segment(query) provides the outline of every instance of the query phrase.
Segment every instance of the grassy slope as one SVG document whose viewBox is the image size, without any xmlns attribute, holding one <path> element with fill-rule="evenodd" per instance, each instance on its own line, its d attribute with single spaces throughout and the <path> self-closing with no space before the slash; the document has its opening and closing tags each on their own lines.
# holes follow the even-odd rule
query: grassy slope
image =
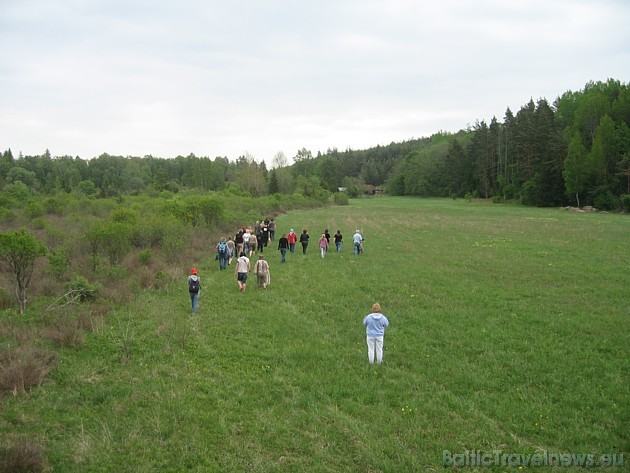
<svg viewBox="0 0 630 473">
<path fill-rule="evenodd" d="M 267 248 L 272 274 L 270 291 L 257 291 L 252 274 L 247 293 L 239 294 L 232 270 L 220 272 L 211 254 L 199 269 L 203 284 L 199 316 L 191 317 L 184 276 L 180 287 L 146 292 L 79 348 L 62 353 L 63 361 L 43 386 L 22 397 L 5 399 L 0 424 L 1 436 L 24 432 L 44 442 L 51 465 L 60 471 L 442 471 L 442 450 L 460 453 L 468 449 L 522 453 L 538 451 L 581 453 L 629 452 L 630 442 L 629 261 L 630 219 L 623 215 L 586 214 L 458 201 L 382 198 L 352 201 L 350 206 L 291 213 L 277 219 L 279 231 L 308 227 L 313 241 L 306 256 L 296 251 L 283 266 L 278 251 Z M 385 337 L 385 366 L 368 367 L 362 318 L 377 300 L 392 323 Z M 341 230 L 347 240 L 341 255 L 331 251 L 322 261 L 314 244 L 325 227 Z M 366 253 L 353 258 L 350 240 L 356 227 L 365 231 Z"/>
</svg>

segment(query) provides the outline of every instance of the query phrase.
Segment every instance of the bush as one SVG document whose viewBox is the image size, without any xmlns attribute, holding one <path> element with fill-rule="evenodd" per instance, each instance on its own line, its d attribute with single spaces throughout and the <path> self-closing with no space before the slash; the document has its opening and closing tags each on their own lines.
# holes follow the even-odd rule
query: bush
<svg viewBox="0 0 630 473">
<path fill-rule="evenodd" d="M 41 217 L 45 214 L 43 206 L 37 201 L 33 200 L 29 200 L 26 205 L 24 211 L 26 216 L 32 219 L 36 218 Z"/>
<path fill-rule="evenodd" d="M 620 198 L 620 202 L 623 208 L 626 212 L 630 212 L 630 194 L 622 194 Z"/>
<path fill-rule="evenodd" d="M 64 247 L 60 247 L 48 254 L 48 267 L 47 271 L 52 274 L 58 277 L 64 276 L 70 268 L 70 258 L 67 251 Z"/>
<path fill-rule="evenodd" d="M 60 347 L 74 347 L 82 344 L 85 339 L 84 333 L 81 329 L 76 321 L 68 317 L 59 317 L 56 321 L 55 327 L 50 327 L 44 330 L 43 335 Z"/>
<path fill-rule="evenodd" d="M 46 460 L 44 450 L 42 446 L 26 438 L 20 438 L 1 448 L 0 449 L 0 472 L 13 472 L 18 473 L 22 472 L 35 473 L 50 471 L 50 466 Z"/>
<path fill-rule="evenodd" d="M 140 263 L 145 266 L 149 264 L 150 260 L 151 260 L 152 254 L 151 250 L 145 250 L 140 252 L 138 256 L 139 258 Z"/>
<path fill-rule="evenodd" d="M 44 200 L 44 208 L 47 214 L 62 215 L 67 205 L 67 201 L 62 198 L 58 196 L 53 197 L 49 197 Z"/>
<path fill-rule="evenodd" d="M 6 351 L 0 355 L 0 391 L 13 393 L 13 395 L 22 394 L 29 388 L 35 386 L 39 386 L 55 365 L 57 360 L 55 354 L 44 350 L 39 350 L 31 348 L 18 348 Z"/>
<path fill-rule="evenodd" d="M 348 205 L 349 201 L 349 198 L 347 194 L 343 193 L 335 193 L 334 196 L 334 203 L 337 205 Z"/>
<path fill-rule="evenodd" d="M 100 289 L 100 284 L 90 284 L 85 276 L 77 275 L 65 286 L 68 293 L 72 293 L 73 298 L 74 298 L 80 302 L 91 302 L 96 300 Z"/>
</svg>

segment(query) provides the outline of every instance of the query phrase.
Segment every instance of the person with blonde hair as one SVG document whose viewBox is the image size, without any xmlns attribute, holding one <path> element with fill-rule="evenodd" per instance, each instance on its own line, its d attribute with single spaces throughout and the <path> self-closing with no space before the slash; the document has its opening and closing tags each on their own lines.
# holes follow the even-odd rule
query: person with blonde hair
<svg viewBox="0 0 630 473">
<path fill-rule="evenodd" d="M 324 258 L 326 254 L 329 244 L 325 234 L 322 234 L 322 235 L 319 241 L 319 246 L 321 254 L 321 257 Z"/>
<path fill-rule="evenodd" d="M 372 313 L 368 314 L 363 320 L 363 322 L 366 327 L 366 338 L 368 349 L 368 360 L 370 364 L 374 364 L 375 358 L 378 364 L 381 364 L 383 359 L 383 345 L 385 328 L 389 326 L 389 322 L 386 316 L 380 313 L 381 308 L 379 303 L 374 303 L 372 307 Z"/>
</svg>

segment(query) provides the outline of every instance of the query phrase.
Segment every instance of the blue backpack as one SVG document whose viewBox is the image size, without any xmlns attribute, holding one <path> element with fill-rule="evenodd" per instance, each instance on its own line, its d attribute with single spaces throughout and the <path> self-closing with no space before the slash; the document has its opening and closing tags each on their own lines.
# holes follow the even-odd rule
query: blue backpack
<svg viewBox="0 0 630 473">
<path fill-rule="evenodd" d="M 227 254 L 227 246 L 226 242 L 220 242 L 218 247 L 218 251 L 219 255 L 223 256 Z"/>
</svg>

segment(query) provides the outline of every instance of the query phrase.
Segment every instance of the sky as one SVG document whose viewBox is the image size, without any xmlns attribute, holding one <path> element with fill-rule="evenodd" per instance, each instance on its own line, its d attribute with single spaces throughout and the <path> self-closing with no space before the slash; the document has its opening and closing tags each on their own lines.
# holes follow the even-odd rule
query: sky
<svg viewBox="0 0 630 473">
<path fill-rule="evenodd" d="M 52 156 L 70 156 L 91 159 L 100 155 L 172 157 L 191 155 L 235 159 L 244 155 L 274 167 L 274 156 L 283 153 L 290 165 L 298 150 L 360 149 L 429 136 L 439 131 L 454 132 L 495 117 L 501 122 L 508 107 L 515 113 L 531 99 L 552 101 L 567 91 L 581 91 L 589 81 L 630 80 L 630 4 L 627 0 L 320 0 L 316 2 L 275 0 L 0 0 L 0 152 L 11 148 L 14 156 L 41 155 L 48 149 Z"/>
</svg>

